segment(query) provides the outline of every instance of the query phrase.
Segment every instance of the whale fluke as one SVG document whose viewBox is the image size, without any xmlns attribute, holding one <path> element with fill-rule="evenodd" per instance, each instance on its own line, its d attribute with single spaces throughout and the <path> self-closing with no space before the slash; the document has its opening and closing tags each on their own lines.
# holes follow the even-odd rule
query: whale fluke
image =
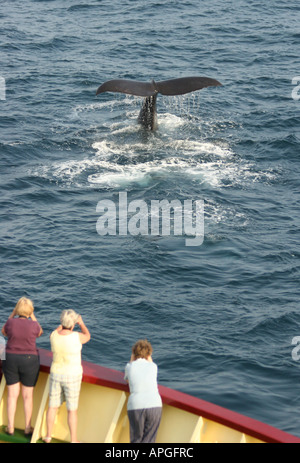
<svg viewBox="0 0 300 463">
<path fill-rule="evenodd" d="M 186 78 L 182 78 L 158 82 L 156 84 L 157 91 L 163 95 L 173 96 L 177 95 L 181 95 L 203 89 L 204 88 L 212 86 L 219 86 L 223 85 L 219 82 L 217 80 L 205 77 L 188 77 Z"/>
<path fill-rule="evenodd" d="M 167 95 L 170 96 L 181 95 L 203 89 L 204 88 L 212 86 L 221 86 L 222 84 L 218 81 L 214 79 L 206 77 L 184 77 L 186 78 L 181 78 L 157 82 L 153 81 L 149 83 L 122 79 L 116 80 L 111 80 L 104 83 L 97 89 L 96 95 L 106 92 L 115 92 L 128 94 L 137 96 L 146 97 L 138 119 L 143 126 L 149 129 L 154 130 L 156 126 L 156 100 L 157 94 Z"/>
<path fill-rule="evenodd" d="M 145 97 L 153 96 L 156 92 L 155 87 L 153 82 L 149 83 L 127 80 L 110 80 L 101 85 L 97 90 L 96 95 L 106 92 L 116 92 Z"/>
</svg>

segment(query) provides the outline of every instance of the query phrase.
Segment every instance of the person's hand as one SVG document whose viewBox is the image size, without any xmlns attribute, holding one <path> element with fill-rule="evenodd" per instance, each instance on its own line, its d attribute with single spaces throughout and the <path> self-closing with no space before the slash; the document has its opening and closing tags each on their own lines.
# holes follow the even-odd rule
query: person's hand
<svg viewBox="0 0 300 463">
<path fill-rule="evenodd" d="M 78 326 L 82 329 L 85 328 L 86 328 L 85 324 L 80 314 L 77 321 Z"/>
<path fill-rule="evenodd" d="M 79 333 L 80 340 L 82 344 L 84 344 L 88 342 L 92 338 L 88 329 L 85 325 L 83 321 L 81 316 L 79 315 L 77 322 L 81 330 L 81 333 Z"/>
</svg>

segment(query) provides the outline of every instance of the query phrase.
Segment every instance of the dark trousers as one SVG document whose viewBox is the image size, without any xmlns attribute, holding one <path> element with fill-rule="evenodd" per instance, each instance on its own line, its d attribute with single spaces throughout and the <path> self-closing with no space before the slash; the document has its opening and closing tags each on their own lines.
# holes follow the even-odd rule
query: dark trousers
<svg viewBox="0 0 300 463">
<path fill-rule="evenodd" d="M 133 410 L 128 410 L 128 416 L 130 424 L 130 443 L 155 443 L 156 438 L 158 430 L 161 420 L 162 412 L 162 408 L 161 407 L 157 408 L 153 408 Z"/>
</svg>

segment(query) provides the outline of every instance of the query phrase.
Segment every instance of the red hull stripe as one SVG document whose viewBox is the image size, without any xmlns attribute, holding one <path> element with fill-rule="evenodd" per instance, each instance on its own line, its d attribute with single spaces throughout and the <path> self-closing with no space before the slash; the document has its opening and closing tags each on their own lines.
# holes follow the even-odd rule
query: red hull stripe
<svg viewBox="0 0 300 463">
<path fill-rule="evenodd" d="M 289 434 L 276 428 L 240 414 L 178 391 L 160 385 L 159 388 L 163 403 L 197 415 L 228 427 L 268 443 L 300 443 L 300 438 Z M 83 381 L 89 383 L 116 389 L 128 392 L 128 386 L 124 378 L 124 373 L 88 362 L 83 361 Z M 52 353 L 43 349 L 39 349 L 40 356 L 41 370 L 43 372 L 49 373 L 52 360 Z"/>
</svg>

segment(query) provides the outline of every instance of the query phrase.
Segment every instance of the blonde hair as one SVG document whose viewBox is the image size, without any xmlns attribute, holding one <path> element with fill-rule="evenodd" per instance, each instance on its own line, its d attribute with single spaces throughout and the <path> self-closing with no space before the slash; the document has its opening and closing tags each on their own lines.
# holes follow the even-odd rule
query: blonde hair
<svg viewBox="0 0 300 463">
<path fill-rule="evenodd" d="M 74 327 L 78 320 L 79 316 L 74 310 L 70 309 L 68 310 L 64 310 L 61 315 L 60 322 L 61 320 L 61 324 L 64 328 L 71 329 Z"/>
<path fill-rule="evenodd" d="M 135 359 L 136 360 L 140 358 L 146 359 L 150 356 L 152 355 L 153 350 L 151 344 L 146 340 L 140 340 L 136 342 L 132 349 L 132 353 Z"/>
<path fill-rule="evenodd" d="M 22 297 L 18 302 L 16 305 L 15 310 L 16 315 L 19 316 L 30 317 L 34 311 L 34 309 L 33 302 L 29 299 L 25 297 Z"/>
</svg>

